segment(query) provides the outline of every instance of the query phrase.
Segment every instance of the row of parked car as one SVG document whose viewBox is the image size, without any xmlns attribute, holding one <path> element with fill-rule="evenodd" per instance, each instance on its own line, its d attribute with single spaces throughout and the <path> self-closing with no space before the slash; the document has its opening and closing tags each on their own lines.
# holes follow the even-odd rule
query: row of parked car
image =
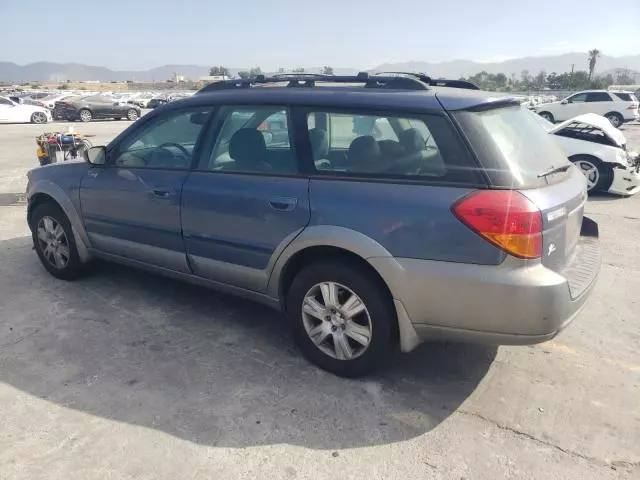
<svg viewBox="0 0 640 480">
<path fill-rule="evenodd" d="M 46 123 L 53 120 L 88 121 L 107 118 L 135 120 L 140 117 L 142 109 L 150 109 L 193 94 L 193 92 L 183 92 L 167 94 L 159 94 L 148 92 L 135 92 L 117 93 L 60 91 L 50 92 L 31 92 L 25 95 L 23 92 L 7 91 L 0 98 L 0 123 Z"/>
</svg>

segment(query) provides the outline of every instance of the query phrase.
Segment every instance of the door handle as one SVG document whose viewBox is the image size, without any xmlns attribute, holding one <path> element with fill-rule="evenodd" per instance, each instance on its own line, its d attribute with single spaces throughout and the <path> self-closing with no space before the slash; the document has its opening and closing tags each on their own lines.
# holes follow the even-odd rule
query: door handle
<svg viewBox="0 0 640 480">
<path fill-rule="evenodd" d="M 158 198 L 167 198 L 171 197 L 175 195 L 175 191 L 173 189 L 165 188 L 153 188 L 151 192 L 151 196 Z"/>
<path fill-rule="evenodd" d="M 270 199 L 269 203 L 272 208 L 279 211 L 290 211 L 294 210 L 297 205 L 298 198 L 288 197 L 277 197 Z"/>
</svg>

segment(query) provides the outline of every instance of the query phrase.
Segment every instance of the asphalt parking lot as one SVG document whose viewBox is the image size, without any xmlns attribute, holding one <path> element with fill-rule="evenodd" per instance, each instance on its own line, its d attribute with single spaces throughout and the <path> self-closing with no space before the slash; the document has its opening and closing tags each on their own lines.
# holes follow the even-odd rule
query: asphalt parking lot
<svg viewBox="0 0 640 480">
<path fill-rule="evenodd" d="M 252 303 L 118 266 L 101 266 L 91 276 L 69 284 L 48 276 L 31 248 L 23 196 L 27 170 L 37 165 L 35 135 L 67 125 L 0 125 L 0 479 L 210 479 L 214 478 L 353 479 L 639 479 L 640 472 L 640 196 L 624 199 L 600 194 L 589 201 L 586 213 L 599 222 L 603 249 L 603 270 L 594 295 L 580 317 L 554 341 L 531 347 L 492 347 L 455 344 L 427 344 L 411 354 L 389 359 L 388 369 L 363 380 L 344 380 L 323 372 L 301 359 L 279 315 Z M 73 125 L 79 133 L 91 134 L 93 144 L 106 143 L 130 123 L 122 121 L 108 121 Z M 623 127 L 632 147 L 640 150 L 640 123 Z M 464 302 L 464 291 L 450 294 Z"/>
</svg>

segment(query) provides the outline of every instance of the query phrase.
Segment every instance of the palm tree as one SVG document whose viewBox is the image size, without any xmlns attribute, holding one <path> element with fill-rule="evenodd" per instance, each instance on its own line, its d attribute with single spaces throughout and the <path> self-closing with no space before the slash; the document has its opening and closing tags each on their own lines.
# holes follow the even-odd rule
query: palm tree
<svg viewBox="0 0 640 480">
<path fill-rule="evenodd" d="M 589 78 L 590 81 L 592 77 L 595 69 L 595 68 L 598 57 L 601 55 L 601 51 L 597 49 L 593 49 L 588 52 L 588 56 Z"/>
</svg>

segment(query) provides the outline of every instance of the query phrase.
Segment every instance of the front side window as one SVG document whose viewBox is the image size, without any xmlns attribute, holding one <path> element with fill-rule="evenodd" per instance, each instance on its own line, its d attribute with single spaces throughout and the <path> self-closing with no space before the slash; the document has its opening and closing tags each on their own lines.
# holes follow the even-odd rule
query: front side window
<svg viewBox="0 0 640 480">
<path fill-rule="evenodd" d="M 13 105 L 13 103 L 11 101 L 4 98 L 0 98 L 0 105 Z"/>
<path fill-rule="evenodd" d="M 592 92 L 587 95 L 587 97 L 586 101 L 589 102 L 606 102 L 611 101 L 611 98 L 608 93 L 604 92 Z"/>
<path fill-rule="evenodd" d="M 308 114 L 307 123 L 310 144 L 316 171 L 338 175 L 370 176 L 380 178 L 400 178 L 430 180 L 458 183 L 476 183 L 478 178 L 469 156 L 449 122 L 444 117 L 427 115 L 410 118 L 399 116 L 383 116 L 376 114 L 314 111 Z"/>
<path fill-rule="evenodd" d="M 581 103 L 586 101 L 587 95 L 588 94 L 584 93 L 582 94 L 578 94 L 571 97 L 568 100 L 569 103 Z"/>
<path fill-rule="evenodd" d="M 298 164 L 292 147 L 289 112 L 287 108 L 275 106 L 229 106 L 220 108 L 216 122 L 219 126 L 219 133 L 210 156 L 203 165 L 198 166 L 200 170 L 245 173 L 292 174 L 298 172 Z"/>
<path fill-rule="evenodd" d="M 126 139 L 120 147 L 113 162 L 114 166 L 138 168 L 188 169 L 191 163 L 194 149 L 201 131 L 211 112 L 211 107 L 199 107 L 190 109 L 167 112 L 162 118 L 158 118 L 149 125 L 145 125 L 142 129 Z"/>
</svg>

